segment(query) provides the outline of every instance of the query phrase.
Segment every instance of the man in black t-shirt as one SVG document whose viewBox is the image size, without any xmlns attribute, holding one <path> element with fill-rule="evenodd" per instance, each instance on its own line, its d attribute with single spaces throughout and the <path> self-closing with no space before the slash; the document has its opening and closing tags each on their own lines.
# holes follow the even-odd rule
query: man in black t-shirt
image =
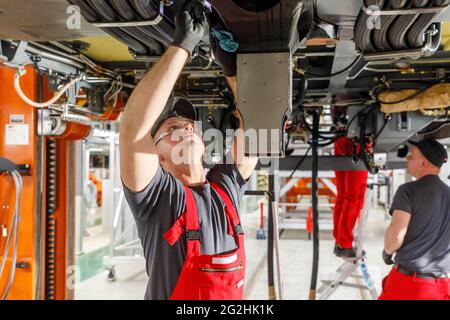
<svg viewBox="0 0 450 320">
<path fill-rule="evenodd" d="M 383 254 L 384 261 L 388 264 L 396 264 L 389 274 L 383 281 L 383 291 L 379 300 L 446 300 L 450 299 L 450 188 L 439 178 L 440 168 L 447 160 L 447 153 L 444 147 L 435 140 L 428 139 L 418 142 L 410 141 L 411 145 L 410 153 L 407 158 L 407 169 L 409 174 L 417 179 L 400 186 L 395 195 L 390 210 L 392 220 L 385 234 L 385 244 Z"/>
<path fill-rule="evenodd" d="M 196 117 L 195 109 L 189 101 L 181 98 L 169 98 L 173 87 L 187 60 L 198 43 L 204 37 L 205 18 L 197 2 L 185 1 L 176 17 L 176 35 L 173 43 L 137 86 L 126 105 L 120 124 L 120 142 L 121 174 L 125 195 L 136 221 L 146 260 L 146 270 L 149 277 L 145 299 L 179 299 L 238 298 L 242 295 L 243 281 L 242 277 L 245 260 L 243 250 L 239 245 L 242 234 L 241 226 L 229 220 L 236 215 L 227 204 L 231 204 L 238 213 L 239 204 L 244 192 L 244 186 L 256 165 L 258 159 L 245 157 L 242 149 L 235 142 L 242 141 L 243 131 L 238 130 L 232 147 L 224 164 L 215 165 L 207 174 L 201 162 L 205 147 L 195 123 Z M 236 96 L 236 54 L 222 51 L 215 39 L 211 39 L 214 53 L 223 70 L 232 91 Z M 213 265 L 203 268 L 207 270 L 215 268 L 209 275 L 214 283 L 210 289 L 207 284 L 198 289 L 197 276 L 189 276 L 204 269 L 191 267 L 196 261 L 207 261 L 212 258 Z M 193 234 L 187 227 L 192 216 L 192 202 L 195 202 L 198 229 Z M 200 255 L 192 258 L 192 252 L 200 239 Z M 236 110 L 234 114 L 240 121 L 240 128 L 243 129 L 243 122 Z M 231 277 L 232 273 L 223 271 L 236 270 L 236 278 Z"/>
</svg>

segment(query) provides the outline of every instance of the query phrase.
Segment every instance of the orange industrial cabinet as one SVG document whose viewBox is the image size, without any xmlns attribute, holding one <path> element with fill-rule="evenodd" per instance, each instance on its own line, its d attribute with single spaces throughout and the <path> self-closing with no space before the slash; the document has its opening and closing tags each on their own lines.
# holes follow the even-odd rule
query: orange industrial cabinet
<svg viewBox="0 0 450 320">
<path fill-rule="evenodd" d="M 75 149 L 73 140 L 81 139 L 89 133 L 89 127 L 77 124 L 69 123 L 64 134 L 56 138 L 37 136 L 38 110 L 26 104 L 15 92 L 13 82 L 16 69 L 0 65 L 0 157 L 6 158 L 17 164 L 29 164 L 30 168 L 28 175 L 23 175 L 23 189 L 20 201 L 20 221 L 16 270 L 13 285 L 6 299 L 72 299 L 73 295 L 70 266 L 74 264 L 74 237 L 75 157 Z M 0 177 L 0 226 L 5 227 L 8 232 L 15 199 L 14 186 L 12 178 L 3 173 Z M 47 89 L 45 77 L 41 76 L 31 67 L 27 67 L 27 74 L 21 78 L 21 86 L 26 95 L 34 101 L 49 99 L 53 94 Z M 11 250 L 8 254 L 7 264 L 0 281 L 0 294 L 5 290 L 11 265 Z M 20 125 L 22 141 L 6 138 L 6 132 L 12 128 L 8 126 Z M 6 239 L 0 236 L 0 256 L 3 255 Z M 22 136 L 27 132 L 27 139 Z"/>
</svg>

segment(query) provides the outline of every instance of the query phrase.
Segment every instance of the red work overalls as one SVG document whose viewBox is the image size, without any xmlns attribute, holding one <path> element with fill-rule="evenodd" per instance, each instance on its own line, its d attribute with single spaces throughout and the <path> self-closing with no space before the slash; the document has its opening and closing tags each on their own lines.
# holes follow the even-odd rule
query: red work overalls
<svg viewBox="0 0 450 320">
<path fill-rule="evenodd" d="M 185 262 L 175 288 L 170 298 L 172 300 L 239 300 L 243 297 L 245 266 L 244 236 L 237 211 L 227 193 L 220 187 L 216 184 L 210 183 L 211 187 L 216 191 L 224 203 L 228 224 L 228 233 L 234 236 L 238 248 L 226 254 L 214 255 L 202 255 L 200 251 L 200 228 L 197 208 L 193 194 L 190 188 L 185 187 L 186 201 L 186 210 L 169 231 L 164 234 L 164 238 L 172 245 L 177 242 L 182 234 L 186 232 L 187 246 L 187 253 Z"/>
<path fill-rule="evenodd" d="M 368 171 L 335 171 L 336 180 L 337 194 L 333 215 L 334 228 L 333 233 L 336 243 L 342 247 L 347 249 L 352 248 L 352 244 L 354 239 L 353 230 L 363 208 L 367 183 Z M 353 141 L 345 136 L 336 141 L 334 147 L 335 155 L 351 155 L 353 147 Z"/>
</svg>

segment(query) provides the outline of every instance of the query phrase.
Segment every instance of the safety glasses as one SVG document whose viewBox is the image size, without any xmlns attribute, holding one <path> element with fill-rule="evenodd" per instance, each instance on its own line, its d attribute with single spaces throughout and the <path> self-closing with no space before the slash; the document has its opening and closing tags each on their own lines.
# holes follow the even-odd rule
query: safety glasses
<svg viewBox="0 0 450 320">
<path fill-rule="evenodd" d="M 159 135 L 155 142 L 155 146 L 163 139 L 168 136 L 172 135 L 172 133 L 178 130 L 185 130 L 188 125 L 191 125 L 193 129 L 193 133 L 199 135 L 200 131 L 194 121 L 184 118 L 179 118 L 181 119 L 170 120 L 171 122 L 168 128 Z"/>
</svg>

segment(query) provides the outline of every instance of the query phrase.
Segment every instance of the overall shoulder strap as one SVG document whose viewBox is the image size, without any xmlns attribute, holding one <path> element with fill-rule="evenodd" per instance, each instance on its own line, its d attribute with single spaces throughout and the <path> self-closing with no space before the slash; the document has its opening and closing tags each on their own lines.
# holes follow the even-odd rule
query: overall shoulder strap
<svg viewBox="0 0 450 320">
<path fill-rule="evenodd" d="M 199 228 L 199 222 L 197 206 L 195 200 L 195 198 L 192 191 L 189 187 L 185 186 L 184 185 L 185 190 L 186 200 L 186 229 L 187 231 L 192 230 L 198 230 Z"/>
<path fill-rule="evenodd" d="M 188 252 L 191 246 L 194 251 L 198 248 L 194 248 L 191 244 L 195 242 L 199 243 L 201 236 L 199 228 L 198 212 L 194 196 L 191 189 L 188 187 L 184 186 L 185 192 L 185 212 L 180 216 L 176 222 L 164 235 L 164 237 L 168 243 L 172 246 L 177 242 L 183 233 L 186 233 L 186 239 L 190 241 L 188 241 Z M 198 247 L 199 250 L 199 244 Z"/>
<path fill-rule="evenodd" d="M 216 183 L 212 182 L 210 182 L 211 187 L 217 192 L 223 201 L 225 205 L 225 209 L 230 218 L 233 225 L 234 230 L 235 234 L 242 234 L 243 232 L 242 226 L 240 225 L 240 221 L 239 216 L 235 207 L 230 197 L 226 191 Z"/>
<path fill-rule="evenodd" d="M 185 190 L 186 200 L 186 229 L 187 251 L 187 256 L 200 256 L 200 248 L 201 232 L 199 224 L 198 211 L 196 203 L 195 198 L 192 191 L 188 186 L 184 186 Z"/>
</svg>

